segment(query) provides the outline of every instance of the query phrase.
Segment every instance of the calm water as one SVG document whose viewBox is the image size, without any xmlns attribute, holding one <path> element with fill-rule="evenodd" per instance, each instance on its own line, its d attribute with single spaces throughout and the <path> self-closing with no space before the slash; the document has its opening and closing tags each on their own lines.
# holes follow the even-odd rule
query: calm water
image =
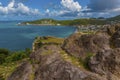
<svg viewBox="0 0 120 80">
<path fill-rule="evenodd" d="M 20 23 L 17 21 L 11 22 L 7 21 L 4 21 L 0 22 L 0 48 L 6 48 L 12 50 L 24 50 L 26 48 L 31 48 L 33 40 L 34 40 L 36 36 L 52 36 L 64 38 L 69 36 L 70 35 L 75 31 L 75 28 L 74 27 L 58 26 L 53 26 L 55 27 L 51 26 L 17 26 L 17 23 Z"/>
</svg>

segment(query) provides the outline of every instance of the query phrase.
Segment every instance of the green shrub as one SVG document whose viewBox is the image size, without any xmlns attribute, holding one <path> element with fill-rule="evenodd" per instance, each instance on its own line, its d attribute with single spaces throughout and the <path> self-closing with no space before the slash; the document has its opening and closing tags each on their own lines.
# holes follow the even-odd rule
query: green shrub
<svg viewBox="0 0 120 80">
<path fill-rule="evenodd" d="M 2 54 L 0 54 L 0 64 L 4 63 L 5 61 L 6 55 Z"/>
<path fill-rule="evenodd" d="M 5 62 L 5 58 L 9 55 L 9 50 L 5 49 L 0 49 L 0 64 L 1 64 Z"/>
<path fill-rule="evenodd" d="M 29 48 L 27 48 L 23 51 L 20 51 L 12 52 L 6 49 L 0 49 L 0 64 L 11 62 L 16 61 L 18 61 L 28 57 L 30 55 L 31 51 Z"/>
<path fill-rule="evenodd" d="M 93 53 L 87 53 L 86 58 L 84 60 L 80 58 L 79 61 L 83 66 L 85 69 L 90 70 L 89 67 L 88 63 L 91 57 L 94 56 Z"/>
<path fill-rule="evenodd" d="M 25 53 L 28 57 L 30 55 L 32 51 L 31 50 L 30 48 L 26 48 L 25 51 Z"/>
<path fill-rule="evenodd" d="M 10 51 L 6 49 L 2 49 L 1 47 L 0 52 L 0 54 L 3 54 L 7 56 L 8 54 L 9 56 Z"/>
<path fill-rule="evenodd" d="M 1 73 L 0 76 L 0 80 L 5 80 L 2 75 Z"/>
<path fill-rule="evenodd" d="M 18 51 L 20 52 L 15 52 L 8 56 L 5 60 L 7 62 L 11 62 L 21 60 L 27 57 L 27 54 L 23 51 Z"/>
</svg>

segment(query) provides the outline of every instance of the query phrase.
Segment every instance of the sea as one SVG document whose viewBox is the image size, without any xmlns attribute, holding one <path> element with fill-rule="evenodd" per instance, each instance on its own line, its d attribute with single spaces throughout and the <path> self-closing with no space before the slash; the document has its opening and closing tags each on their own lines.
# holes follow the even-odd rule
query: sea
<svg viewBox="0 0 120 80">
<path fill-rule="evenodd" d="M 40 36 L 52 36 L 61 38 L 65 38 L 69 36 L 74 33 L 76 29 L 75 27 L 67 26 L 46 26 L 30 25 L 17 25 L 23 21 L 0 21 L 0 48 L 4 48 L 8 49 L 12 51 L 25 50 L 27 48 L 32 48 L 32 44 L 35 38 L 35 37 Z"/>
</svg>

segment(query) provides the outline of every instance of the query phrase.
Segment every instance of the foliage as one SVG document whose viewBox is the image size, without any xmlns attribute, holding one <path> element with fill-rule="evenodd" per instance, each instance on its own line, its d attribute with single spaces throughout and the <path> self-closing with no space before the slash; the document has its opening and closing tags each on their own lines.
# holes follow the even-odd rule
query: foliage
<svg viewBox="0 0 120 80">
<path fill-rule="evenodd" d="M 0 75 L 0 80 L 5 80 L 1 74 Z"/>
<path fill-rule="evenodd" d="M 12 73 L 13 70 L 14 72 L 14 70 L 18 65 L 20 62 L 21 61 L 26 58 L 28 58 L 29 54 L 30 56 L 31 50 L 28 48 L 27 48 L 23 51 L 17 51 L 13 52 L 6 49 L 0 49 L 0 80 L 5 80 L 8 76 L 8 75 Z"/>
<path fill-rule="evenodd" d="M 120 15 L 113 17 L 106 19 L 109 21 L 120 21 Z"/>
<path fill-rule="evenodd" d="M 5 49 L 0 49 L 0 64 L 12 62 L 16 61 L 21 60 L 28 57 L 31 52 L 32 51 L 28 48 L 26 48 L 25 51 L 20 51 L 10 52 L 9 50 Z"/>
<path fill-rule="evenodd" d="M 9 53 L 10 51 L 6 49 L 2 49 L 1 47 L 0 52 L 0 54 L 9 55 Z"/>
<path fill-rule="evenodd" d="M 9 55 L 9 50 L 5 49 L 0 49 L 0 64 L 1 64 L 5 62 L 5 58 Z"/>
<path fill-rule="evenodd" d="M 4 63 L 5 61 L 6 56 L 4 54 L 0 54 L 0 64 Z"/>
<path fill-rule="evenodd" d="M 94 18 L 87 19 L 83 18 L 85 19 L 81 19 L 69 20 L 60 20 L 48 19 L 44 19 L 32 21 L 25 22 L 22 24 L 28 24 L 26 23 L 33 24 L 50 24 L 57 25 L 58 24 L 70 26 L 83 25 L 103 25 L 107 23 L 108 22 L 104 19 L 92 19 Z"/>
<path fill-rule="evenodd" d="M 6 79 L 16 68 L 19 64 L 19 62 L 14 62 L 16 63 L 13 62 L 11 63 L 5 63 L 1 65 L 0 66 L 0 80 L 6 80 Z"/>
<path fill-rule="evenodd" d="M 21 60 L 27 57 L 27 55 L 22 51 L 18 51 L 20 52 L 15 52 L 13 53 L 5 59 L 5 62 L 11 62 Z"/>
<path fill-rule="evenodd" d="M 88 53 L 87 52 L 86 57 L 84 60 L 80 58 L 79 57 L 79 62 L 82 64 L 85 69 L 89 70 L 89 66 L 88 63 L 91 57 L 94 56 L 93 53 Z"/>
</svg>

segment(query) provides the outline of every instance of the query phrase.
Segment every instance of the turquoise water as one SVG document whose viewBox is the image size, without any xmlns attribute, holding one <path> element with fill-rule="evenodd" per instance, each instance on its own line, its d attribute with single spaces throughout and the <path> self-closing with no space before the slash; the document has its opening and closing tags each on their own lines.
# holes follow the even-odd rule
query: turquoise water
<svg viewBox="0 0 120 80">
<path fill-rule="evenodd" d="M 24 50 L 26 48 L 31 48 L 32 46 L 32 44 L 36 36 L 53 36 L 63 38 L 67 37 L 72 34 L 75 30 L 75 27 L 63 26 L 34 26 L 36 25 L 32 26 L 34 25 L 26 26 L 20 26 L 16 25 L 20 22 L 18 21 L 11 22 L 9 21 L 1 21 L 0 24 L 0 48 L 6 48 L 12 50 Z"/>
</svg>

